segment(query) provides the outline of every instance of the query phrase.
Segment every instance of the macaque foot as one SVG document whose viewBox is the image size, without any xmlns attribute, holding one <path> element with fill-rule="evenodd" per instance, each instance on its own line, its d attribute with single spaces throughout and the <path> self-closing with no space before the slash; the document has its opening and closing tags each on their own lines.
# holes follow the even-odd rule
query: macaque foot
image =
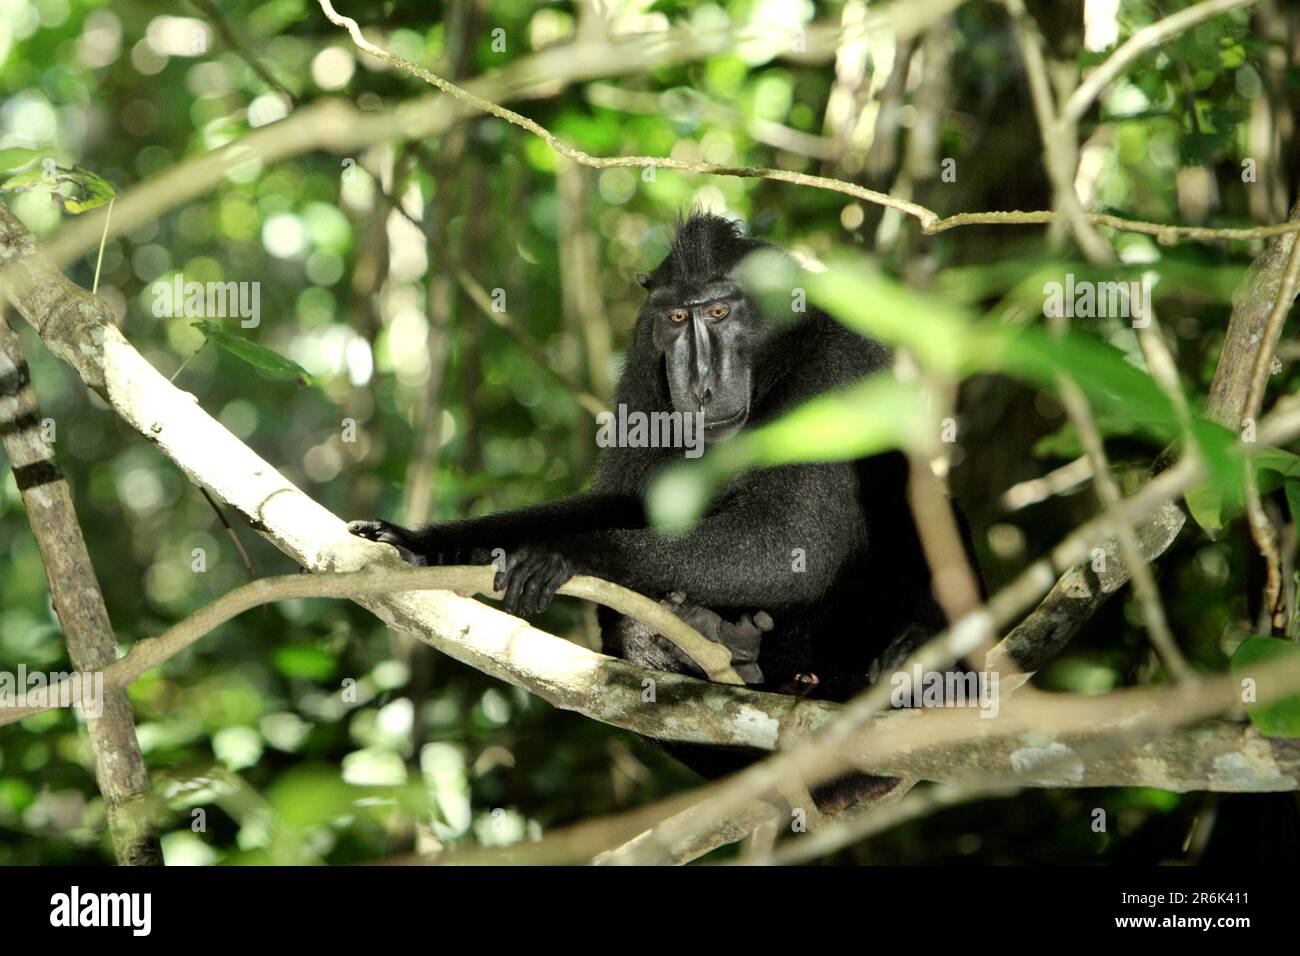
<svg viewBox="0 0 1300 956">
<path fill-rule="evenodd" d="M 396 548 L 403 559 L 414 566 L 427 566 L 428 562 L 423 555 L 414 550 L 417 545 L 413 533 L 406 529 L 382 520 L 355 520 L 348 523 L 348 531 L 352 534 L 376 542 L 390 545 Z"/>
<path fill-rule="evenodd" d="M 797 673 L 791 679 L 778 690 L 779 693 L 797 696 L 808 696 L 816 690 L 821 681 L 815 673 Z"/>
<path fill-rule="evenodd" d="M 763 682 L 763 674 L 757 662 L 762 635 L 772 629 L 774 624 L 770 615 L 763 611 L 744 614 L 734 622 L 727 621 L 711 609 L 686 603 L 687 597 L 683 592 L 672 592 L 661 603 L 676 615 L 707 638 L 726 647 L 731 655 L 733 669 L 746 684 L 759 684 Z"/>
</svg>

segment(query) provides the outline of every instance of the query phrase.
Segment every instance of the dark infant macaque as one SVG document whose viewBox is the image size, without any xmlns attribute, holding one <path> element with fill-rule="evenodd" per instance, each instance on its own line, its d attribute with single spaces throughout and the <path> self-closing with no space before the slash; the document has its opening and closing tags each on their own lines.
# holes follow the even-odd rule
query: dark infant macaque
<svg viewBox="0 0 1300 956">
<path fill-rule="evenodd" d="M 599 576 L 661 601 L 729 651 L 743 679 L 761 689 L 838 700 L 851 698 L 945 626 L 906 500 L 906 461 L 896 453 L 854 461 L 789 465 L 753 470 L 730 482 L 691 531 L 671 537 L 648 527 L 641 501 L 658 470 L 684 461 L 682 448 L 611 447 L 604 449 L 590 490 L 563 501 L 411 531 L 382 521 L 352 521 L 352 533 L 393 545 L 416 564 L 490 563 L 495 548 L 506 551 L 495 581 L 510 612 L 531 616 L 548 608 L 557 589 L 576 573 Z M 769 317 L 742 285 L 742 260 L 769 245 L 746 236 L 739 225 L 718 216 L 696 214 L 679 226 L 666 259 L 650 274 L 637 276 L 646 293 L 615 400 L 628 411 L 702 413 L 706 446 L 778 417 L 813 396 L 858 380 L 890 364 L 889 352 L 818 310 Z M 700 674 L 675 646 L 638 623 L 602 607 L 600 617 L 604 652 L 656 669 Z M 729 772 L 752 758 L 710 748 L 678 746 L 669 750 L 708 777 Z M 822 809 L 833 809 L 880 788 L 880 781 L 854 774 L 817 792 Z"/>
</svg>

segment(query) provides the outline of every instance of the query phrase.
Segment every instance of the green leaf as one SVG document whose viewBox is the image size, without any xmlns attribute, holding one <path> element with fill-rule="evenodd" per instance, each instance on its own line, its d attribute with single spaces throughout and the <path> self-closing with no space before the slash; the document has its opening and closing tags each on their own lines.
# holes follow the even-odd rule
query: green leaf
<svg viewBox="0 0 1300 956">
<path fill-rule="evenodd" d="M 1284 491 L 1292 521 L 1294 523 L 1300 524 L 1300 480 L 1292 479 L 1288 478 L 1284 483 Z"/>
<path fill-rule="evenodd" d="M 74 166 L 66 170 L 60 168 L 57 178 L 61 184 L 68 184 L 72 186 L 72 193 L 67 195 L 56 190 L 52 195 L 52 199 L 66 212 L 76 215 L 97 207 L 113 199 L 116 193 L 112 185 L 94 172 L 79 166 Z"/>
<path fill-rule="evenodd" d="M 886 277 L 842 263 L 828 270 L 803 277 L 812 299 L 851 328 L 887 344 L 908 348 L 921 364 L 941 374 L 958 377 L 978 371 L 1004 373 L 1056 390 L 1062 374 L 1075 381 L 1098 411 L 1118 411 L 1137 429 L 1164 442 L 1179 436 L 1179 418 L 1171 402 L 1150 377 L 1132 365 L 1121 351 L 1088 334 L 1073 330 L 1059 337 L 1033 326 L 1012 327 L 990 322 L 974 322 L 968 312 L 938 297 L 915 292 Z"/>
<path fill-rule="evenodd" d="M 71 167 L 56 166 L 53 177 L 47 175 L 45 169 L 38 169 L 17 175 L 0 184 L 0 192 L 23 192 L 42 187 L 50 189 L 51 199 L 67 213 L 75 215 L 92 209 L 113 199 L 116 193 L 111 184 L 95 173 L 83 167 L 75 165 Z M 70 188 L 65 191 L 60 190 L 65 186 Z"/>
<path fill-rule="evenodd" d="M 716 490 L 737 474 L 751 467 L 768 467 L 799 462 L 845 461 L 896 449 L 922 447 L 927 436 L 939 427 L 930 418 L 925 394 L 919 384 L 900 382 L 889 372 L 876 374 L 855 385 L 814 398 L 772 422 L 746 432 L 706 454 L 702 460 L 677 465 L 654 481 L 647 496 L 647 511 L 654 526 L 669 529 L 689 527 L 703 515 Z"/>
<path fill-rule="evenodd" d="M 1245 704 L 1252 723 L 1264 734 L 1271 737 L 1300 737 L 1300 694 L 1293 694 L 1277 700 L 1269 700 L 1267 680 L 1257 676 L 1267 665 L 1290 658 L 1300 657 L 1300 645 L 1293 642 L 1270 637 L 1251 637 L 1244 641 L 1232 655 L 1231 670 L 1238 682 L 1248 679 L 1254 679 L 1256 699 L 1267 702 Z"/>
<path fill-rule="evenodd" d="M 799 462 L 845 461 L 900 448 L 914 448 L 922 445 L 928 429 L 937 427 L 928 414 L 926 396 L 919 384 L 900 382 L 890 373 L 872 375 L 858 384 L 817 397 L 801 405 L 784 416 L 741 437 L 742 457 L 767 466 Z"/>
<path fill-rule="evenodd" d="M 40 158 L 43 154 L 36 150 L 18 147 L 0 149 L 0 172 L 18 169 Z"/>
<path fill-rule="evenodd" d="M 1171 440 L 1180 434 L 1179 418 L 1172 404 L 1152 379 L 1129 362 L 1121 351 L 1089 334 L 1073 330 L 1058 338 L 1037 327 L 1011 328 L 981 324 L 979 337 L 971 343 L 978 349 L 975 360 L 979 366 L 992 371 L 1002 371 L 1055 390 L 1061 375 L 1071 378 L 1086 395 L 1097 414 L 1117 417 L 1125 422 L 1126 430 L 1141 432 L 1162 442 Z"/>
<path fill-rule="evenodd" d="M 1300 456 L 1283 449 L 1265 447 L 1258 450 L 1254 456 L 1256 467 L 1261 475 L 1261 490 L 1267 492 L 1275 489 L 1286 479 L 1300 479 Z"/>
<path fill-rule="evenodd" d="M 276 648 L 273 657 L 276 668 L 287 677 L 313 681 L 324 681 L 334 676 L 338 664 L 333 656 L 318 648 L 313 647 L 289 645 Z"/>
<path fill-rule="evenodd" d="M 276 821 L 291 833 L 299 836 L 310 829 L 327 824 L 350 813 L 355 800 L 364 791 L 351 787 L 341 779 L 336 768 L 315 764 L 293 767 L 279 775 L 271 782 L 265 793 L 265 801 L 274 812 Z"/>
<path fill-rule="evenodd" d="M 998 262 L 947 268 L 936 279 L 936 288 L 949 300 L 974 308 L 984 308 L 991 298 L 1002 297 L 991 312 L 1002 314 L 1008 306 L 1018 305 L 1029 311 L 1041 310 L 1046 282 L 1059 281 L 1066 272 L 1090 281 L 1137 281 L 1147 274 L 1159 276 L 1153 292 L 1157 304 L 1175 290 L 1179 296 L 1193 295 L 1210 301 L 1228 303 L 1245 270 L 1239 264 L 1217 265 L 1196 259 L 1179 249 L 1161 250 L 1161 261 L 1101 268 L 1085 262 L 1044 255 L 1035 248 L 1020 249 L 1012 246 L 1007 258 Z"/>
<path fill-rule="evenodd" d="M 1189 490 L 1186 495 L 1189 511 L 1200 526 L 1213 538 L 1227 522 L 1243 512 L 1245 471 L 1242 465 L 1238 445 L 1230 463 L 1219 469 L 1218 476 Z M 1291 485 L 1300 480 L 1300 457 L 1283 449 L 1261 448 L 1254 453 L 1258 487 L 1264 495 L 1283 485 L 1287 487 L 1288 502 L 1292 500 Z M 1293 504 L 1293 517 L 1296 512 Z"/>
<path fill-rule="evenodd" d="M 847 262 L 792 281 L 806 283 L 811 299 L 855 330 L 889 344 L 907 348 L 923 366 L 945 376 L 959 377 L 978 371 L 1003 373 L 1057 391 L 1062 377 L 1072 380 L 1084 392 L 1103 431 L 1117 422 L 1119 434 L 1141 434 L 1162 444 L 1183 439 L 1183 426 L 1178 410 L 1151 377 L 1130 362 L 1124 352 L 1077 328 L 1060 337 L 1033 325 L 1011 326 L 989 321 L 977 322 L 963 309 L 934 296 L 917 293 L 884 276 Z M 1210 473 L 1208 480 L 1190 495 L 1190 506 L 1199 523 L 1213 534 L 1241 495 L 1243 447 L 1235 433 L 1203 418 L 1190 422 L 1192 437 L 1203 453 Z M 1261 477 L 1267 472 L 1300 476 L 1300 464 L 1285 453 L 1280 456 L 1261 451 L 1258 457 Z"/>
<path fill-rule="evenodd" d="M 940 372 L 957 373 L 971 360 L 976 348 L 971 336 L 971 324 L 965 312 L 936 297 L 922 295 L 879 273 L 871 273 L 854 264 L 843 262 L 823 272 L 802 275 L 797 280 L 806 284 L 810 298 L 832 315 L 854 330 L 889 345 L 907 347 L 923 365 Z"/>
<path fill-rule="evenodd" d="M 688 530 L 705 512 L 716 488 L 723 480 L 722 472 L 701 461 L 694 468 L 684 465 L 671 468 L 653 482 L 647 494 L 646 507 L 652 525 L 661 530 Z"/>
<path fill-rule="evenodd" d="M 1209 483 L 1204 483 L 1187 490 L 1185 500 L 1192 517 L 1211 539 L 1215 539 L 1225 524 L 1225 497 L 1222 490 Z"/>
<path fill-rule="evenodd" d="M 298 364 L 274 351 L 240 336 L 223 331 L 215 322 L 204 319 L 190 323 L 193 327 L 202 332 L 209 341 L 221 349 L 251 365 L 267 377 L 282 380 L 293 380 L 310 385 L 312 377 Z"/>
<path fill-rule="evenodd" d="M 40 186 L 52 187 L 52 183 L 45 176 L 43 170 L 37 169 L 13 176 L 0 185 L 0 192 L 24 192 Z"/>
</svg>

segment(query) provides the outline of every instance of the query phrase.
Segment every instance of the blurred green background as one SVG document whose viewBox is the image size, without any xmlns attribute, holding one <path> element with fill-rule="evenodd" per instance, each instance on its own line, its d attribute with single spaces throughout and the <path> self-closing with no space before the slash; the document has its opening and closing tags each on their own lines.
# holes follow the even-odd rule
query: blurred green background
<svg viewBox="0 0 1300 956">
<path fill-rule="evenodd" d="M 522 332 L 562 376 L 607 401 L 641 296 L 631 276 L 662 256 L 674 219 L 693 205 L 746 217 L 756 233 L 813 258 L 847 248 L 903 280 L 1009 324 L 1035 320 L 1045 277 L 1090 268 L 1048 248 L 1042 227 L 971 227 L 922 238 L 914 222 L 838 194 L 763 180 L 575 168 L 528 134 L 493 118 L 470 116 L 436 139 L 377 144 L 348 157 L 316 152 L 232 171 L 220 188 L 106 244 L 99 290 L 145 357 L 306 492 L 340 516 L 440 521 L 564 496 L 582 487 L 595 457 L 595 426 L 569 390 L 517 340 Z M 168 809 L 159 820 L 168 863 L 373 861 L 443 846 L 501 845 L 684 790 L 695 777 L 634 736 L 564 712 L 388 632 L 372 615 L 344 601 L 293 601 L 241 616 L 130 688 L 145 760 Z M 534 76 L 511 105 L 596 155 L 642 154 L 835 175 L 949 212 L 1051 208 L 1038 135 L 1007 16 L 993 3 L 970 2 L 913 42 L 876 34 L 817 56 L 783 43 L 734 43 L 728 52 L 640 72 L 567 81 Z M 271 87 L 217 26 L 208 5 L 12 0 L 0 3 L 0 147 L 26 147 L 97 172 L 121 191 L 323 97 L 341 96 L 370 111 L 425 95 L 428 88 L 366 57 L 307 0 L 221 3 L 226 28 L 276 83 Z M 1299 82 L 1296 14 L 1266 4 L 1213 19 L 1137 61 L 1082 127 L 1080 188 L 1094 209 L 1160 222 L 1243 224 L 1282 221 L 1297 183 Z M 121 646 L 156 634 L 249 576 L 204 496 L 21 327 L 43 413 L 56 421 L 56 456 L 67 474 Z M 948 810 L 839 853 L 838 863 L 1169 862 L 1295 851 L 1295 795 L 1232 797 L 1111 790 L 1039 792 Z M 484 2 L 340 4 L 386 47 L 443 75 L 466 78 L 512 69 L 593 29 L 654 40 L 668 29 L 787 35 L 853 20 L 865 5 L 769 0 L 571 3 Z M 1004 493 L 1078 457 L 1079 445 L 1051 394 L 997 375 L 965 381 L 949 480 L 971 517 L 992 591 L 1096 510 L 1088 485 L 1015 507 Z M 51 712 L 0 731 L 0 864 L 111 862 L 84 729 L 71 712 Z M 1234 289 L 1259 243 L 1163 245 L 1129 233 L 1113 237 L 1124 263 L 1156 274 L 1155 304 L 1194 405 L 1212 376 Z M 1260 572 L 1243 522 L 1214 539 L 1186 532 L 1156 568 L 1174 632 L 1197 668 L 1218 671 L 1252 627 Z M 11 473 L 0 476 L 0 666 L 55 670 L 68 666 L 43 571 Z M 272 378 L 209 344 L 185 317 L 155 318 L 151 282 L 185 280 L 260 282 L 261 325 L 239 333 L 301 364 L 312 384 Z M 1037 679 L 1044 688 L 1093 693 L 1146 681 L 1156 668 L 1137 608 L 1126 590 Z M 1090 65 L 1139 27 L 1188 4 L 1123 1 L 1107 18 L 1103 4 L 1033 4 L 1053 58 Z M 1158 449 L 1118 420 L 1105 422 L 1122 484 L 1134 488 Z M 38 237 L 55 234 L 68 217 L 39 189 L 2 197 Z M 538 625 L 595 647 L 591 609 L 561 599 Z M 249 528 L 236 529 L 260 576 L 297 570 Z M 478 306 L 459 273 L 486 290 L 504 290 L 512 335 Z M 1142 363 L 1131 326 L 1094 319 L 1086 329 Z M 1300 386 L 1294 343 L 1284 339 L 1279 392 Z M 92 285 L 94 254 L 68 269 L 75 282 Z M 1091 831 L 1094 807 L 1108 810 L 1109 833 Z M 1189 841 L 1194 821 L 1209 817 L 1210 835 Z M 1259 161 L 1258 181 L 1242 182 L 1246 158 Z M 340 439 L 344 420 L 357 422 L 356 442 Z M 356 680 L 356 702 L 339 697 L 345 679 Z"/>
</svg>

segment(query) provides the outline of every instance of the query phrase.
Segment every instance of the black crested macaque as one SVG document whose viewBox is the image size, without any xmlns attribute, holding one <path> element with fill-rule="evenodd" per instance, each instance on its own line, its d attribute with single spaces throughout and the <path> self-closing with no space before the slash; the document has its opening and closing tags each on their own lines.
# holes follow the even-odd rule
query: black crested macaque
<svg viewBox="0 0 1300 956">
<path fill-rule="evenodd" d="M 729 647 L 741 677 L 761 689 L 843 701 L 865 688 L 947 624 L 931 592 L 930 576 L 906 499 L 907 462 L 897 452 L 849 462 L 786 465 L 747 472 L 726 487 L 691 531 L 670 537 L 648 527 L 641 502 L 657 470 L 683 461 L 682 448 L 611 447 L 604 449 L 590 490 L 553 503 L 410 531 L 383 521 L 353 521 L 352 533 L 396 546 L 413 564 L 491 563 L 494 549 L 506 551 L 495 581 L 510 612 L 529 616 L 547 609 L 557 589 L 576 573 L 598 576 L 663 601 L 709 637 Z M 615 398 L 629 411 L 703 413 L 705 444 L 713 444 L 777 417 L 819 393 L 857 381 L 891 363 L 888 351 L 815 309 L 785 317 L 768 316 L 741 285 L 741 260 L 770 245 L 746 236 L 739 224 L 713 215 L 695 214 L 679 225 L 668 255 L 652 273 L 636 277 L 647 292 Z M 631 619 L 600 608 L 603 651 L 654 669 L 702 675 L 672 644 Z M 893 781 L 854 774 L 814 791 L 819 806 L 829 811 L 892 786 Z M 753 757 L 702 746 L 669 746 L 670 752 L 708 777 L 744 767 Z M 968 554 L 978 575 L 971 540 L 963 522 Z"/>
</svg>

